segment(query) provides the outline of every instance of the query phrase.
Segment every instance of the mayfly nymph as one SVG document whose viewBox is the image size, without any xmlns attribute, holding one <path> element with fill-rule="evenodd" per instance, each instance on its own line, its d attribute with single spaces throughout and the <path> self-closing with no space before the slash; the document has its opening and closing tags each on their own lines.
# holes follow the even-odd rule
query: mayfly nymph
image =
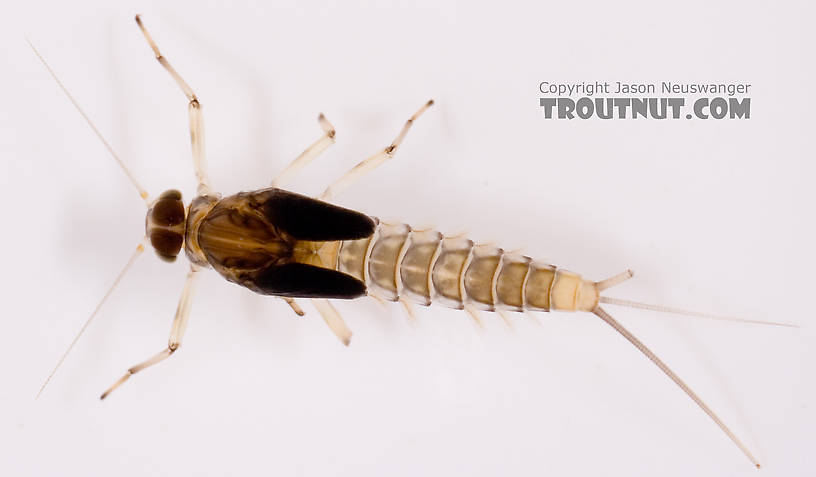
<svg viewBox="0 0 816 477">
<path fill-rule="evenodd" d="M 295 299 L 310 299 L 336 336 L 347 346 L 352 334 L 329 299 L 352 299 L 366 296 L 402 303 L 411 314 L 411 303 L 427 306 L 435 303 L 467 311 L 478 323 L 478 311 L 498 312 L 557 311 L 577 311 L 594 313 L 634 345 L 693 400 L 758 468 L 758 461 L 736 435 L 720 419 L 666 364 L 602 308 L 603 303 L 689 314 L 696 313 L 605 297 L 601 292 L 632 277 L 631 270 L 601 281 L 588 280 L 577 274 L 492 245 L 481 245 L 461 236 L 446 236 L 434 230 L 416 230 L 405 224 L 381 222 L 375 217 L 327 203 L 336 193 L 393 156 L 415 120 L 434 102 L 429 101 L 410 117 L 395 139 L 384 149 L 360 162 L 315 199 L 280 188 L 298 171 L 336 141 L 334 126 L 321 114 L 318 119 L 322 136 L 289 164 L 267 188 L 222 197 L 210 188 L 205 161 L 202 107 L 195 93 L 164 57 L 137 15 L 136 21 L 159 63 L 168 71 L 187 98 L 194 166 L 198 184 L 197 194 L 186 207 L 180 191 L 168 190 L 152 201 L 39 54 L 34 50 L 54 79 L 123 169 L 148 207 L 145 223 L 145 237 L 162 260 L 173 261 L 183 252 L 191 264 L 166 347 L 148 359 L 132 367 L 100 397 L 104 399 L 131 376 L 163 360 L 179 349 L 189 317 L 195 280 L 201 269 L 212 268 L 227 280 L 261 294 L 283 298 L 297 314 L 304 314 Z M 140 244 L 40 389 L 40 393 L 120 280 L 145 247 Z"/>
</svg>

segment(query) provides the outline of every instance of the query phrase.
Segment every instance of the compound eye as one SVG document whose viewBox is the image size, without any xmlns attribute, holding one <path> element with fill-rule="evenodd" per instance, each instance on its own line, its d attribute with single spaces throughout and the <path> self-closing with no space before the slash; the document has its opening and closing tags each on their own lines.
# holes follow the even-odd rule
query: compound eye
<svg viewBox="0 0 816 477">
<path fill-rule="evenodd" d="M 157 254 L 163 260 L 169 262 L 173 262 L 180 251 L 183 244 L 183 235 L 172 231 L 161 229 L 155 229 L 150 232 L 149 239 Z"/>
<path fill-rule="evenodd" d="M 176 198 L 164 197 L 165 193 L 157 201 L 154 206 L 152 212 L 152 217 L 154 224 L 166 227 L 174 226 L 182 223 L 185 218 L 185 211 L 183 203 L 180 198 Z"/>
<path fill-rule="evenodd" d="M 165 191 L 160 195 L 159 199 L 170 199 L 179 200 L 179 202 L 182 198 L 182 195 L 180 191 L 174 189 L 170 189 L 170 190 Z"/>
<path fill-rule="evenodd" d="M 186 212 L 180 191 L 174 190 L 168 190 L 161 194 L 148 212 L 145 225 L 148 237 L 157 254 L 163 261 L 173 262 L 183 246 L 185 227 Z"/>
</svg>

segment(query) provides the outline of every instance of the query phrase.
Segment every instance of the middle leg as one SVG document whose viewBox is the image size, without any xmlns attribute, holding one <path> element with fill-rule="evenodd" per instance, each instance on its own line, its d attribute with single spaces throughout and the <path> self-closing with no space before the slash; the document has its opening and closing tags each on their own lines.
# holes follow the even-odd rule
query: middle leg
<svg viewBox="0 0 816 477">
<path fill-rule="evenodd" d="M 333 183 L 317 198 L 321 200 L 328 201 L 338 193 L 347 187 L 365 173 L 374 169 L 387 160 L 393 158 L 397 149 L 403 140 L 416 119 L 426 110 L 435 103 L 432 99 L 427 102 L 409 118 L 395 139 L 381 151 L 362 161 Z"/>
<path fill-rule="evenodd" d="M 306 149 L 290 163 L 278 175 L 270 184 L 273 187 L 281 187 L 293 177 L 299 171 L 317 157 L 331 145 L 335 143 L 335 138 L 336 132 L 332 124 L 327 120 L 325 116 L 321 113 L 318 118 L 318 122 L 324 133 L 320 138 Z"/>
</svg>

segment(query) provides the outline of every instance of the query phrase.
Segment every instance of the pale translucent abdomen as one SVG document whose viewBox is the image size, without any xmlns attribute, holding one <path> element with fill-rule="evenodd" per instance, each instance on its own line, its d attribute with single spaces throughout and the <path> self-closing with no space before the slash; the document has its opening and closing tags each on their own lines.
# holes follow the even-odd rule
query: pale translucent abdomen
<svg viewBox="0 0 816 477">
<path fill-rule="evenodd" d="M 490 245 L 478 245 L 464 237 L 444 237 L 440 232 L 429 230 L 415 231 L 405 224 L 378 223 L 375 233 L 369 238 L 341 242 L 337 260 L 337 270 L 354 276 L 365 283 L 370 295 L 392 301 L 406 300 L 426 306 L 435 303 L 458 309 L 469 307 L 482 310 L 537 311 L 561 310 L 566 311 L 591 311 L 598 302 L 598 293 L 594 283 L 583 279 L 580 275 L 546 264 L 539 263 L 527 256 L 507 253 L 500 248 Z"/>
</svg>

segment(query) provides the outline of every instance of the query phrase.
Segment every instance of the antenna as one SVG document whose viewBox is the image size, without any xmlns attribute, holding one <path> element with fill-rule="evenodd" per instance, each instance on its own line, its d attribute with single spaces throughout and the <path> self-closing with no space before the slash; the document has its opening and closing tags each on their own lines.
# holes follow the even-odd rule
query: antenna
<svg viewBox="0 0 816 477">
<path fill-rule="evenodd" d="M 35 399 L 39 398 L 45 388 L 57 371 L 73 348 L 95 317 L 102 306 L 138 257 L 144 250 L 143 240 L 136 248 L 123 268 L 117 276 L 110 287 L 81 328 L 45 381 L 38 392 Z"/>
<path fill-rule="evenodd" d="M 62 83 L 40 53 L 26 37 L 28 44 L 64 93 L 80 114 L 85 120 L 99 139 L 103 144 L 137 190 L 140 196 L 149 208 L 150 203 L 148 199 L 149 195 L 141 186 L 100 132 L 81 108 L 67 89 Z"/>
</svg>

